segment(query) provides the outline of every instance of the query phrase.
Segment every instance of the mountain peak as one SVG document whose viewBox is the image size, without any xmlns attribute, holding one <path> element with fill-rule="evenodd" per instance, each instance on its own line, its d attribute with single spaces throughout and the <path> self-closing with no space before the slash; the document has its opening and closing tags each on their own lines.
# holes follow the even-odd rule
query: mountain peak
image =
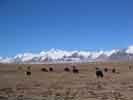
<svg viewBox="0 0 133 100">
<path fill-rule="evenodd" d="M 13 57 L 9 57 L 5 58 L 0 57 L 0 63 L 41 63 L 52 62 L 50 63 L 55 62 L 62 62 L 71 61 L 82 62 L 86 61 L 84 62 L 97 61 L 128 61 L 130 55 L 130 59 L 133 58 L 133 46 L 130 46 L 126 49 L 114 49 L 110 51 L 101 51 L 103 50 L 95 52 L 85 51 L 75 51 L 77 50 L 72 51 L 68 51 L 57 49 L 52 49 L 48 51 L 42 51 L 39 53 L 38 54 L 30 53 L 17 54 L 17 55 Z"/>
</svg>

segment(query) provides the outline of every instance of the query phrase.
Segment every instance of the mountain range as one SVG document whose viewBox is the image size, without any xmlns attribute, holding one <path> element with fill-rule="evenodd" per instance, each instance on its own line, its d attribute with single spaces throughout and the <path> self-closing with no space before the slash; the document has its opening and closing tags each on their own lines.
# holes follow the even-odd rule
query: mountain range
<svg viewBox="0 0 133 100">
<path fill-rule="evenodd" d="M 129 46 L 128 48 L 124 49 L 114 49 L 110 51 L 97 51 L 93 52 L 87 51 L 68 51 L 56 49 L 52 49 L 48 51 L 43 51 L 39 53 L 29 53 L 17 54 L 16 56 L 12 57 L 4 57 L 6 58 L 0 57 L 0 63 L 15 63 L 20 64 L 24 63 L 28 64 L 26 63 L 32 64 L 30 63 L 34 64 L 47 63 L 56 63 L 73 62 L 87 62 L 104 61 L 102 62 L 107 61 L 133 61 L 133 46 Z"/>
</svg>

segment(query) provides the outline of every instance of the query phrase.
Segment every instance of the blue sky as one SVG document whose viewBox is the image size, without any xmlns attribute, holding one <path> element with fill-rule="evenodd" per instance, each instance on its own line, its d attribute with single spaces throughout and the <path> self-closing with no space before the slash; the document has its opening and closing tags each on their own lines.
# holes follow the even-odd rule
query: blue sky
<svg viewBox="0 0 133 100">
<path fill-rule="evenodd" d="M 43 50 L 48 50 L 52 48 L 67 50 L 88 50 L 92 51 L 101 50 L 109 50 L 115 48 L 125 48 L 133 44 L 133 0 L 0 0 L 0 56 L 13 56 L 18 53 L 29 52 L 39 52 Z"/>
</svg>

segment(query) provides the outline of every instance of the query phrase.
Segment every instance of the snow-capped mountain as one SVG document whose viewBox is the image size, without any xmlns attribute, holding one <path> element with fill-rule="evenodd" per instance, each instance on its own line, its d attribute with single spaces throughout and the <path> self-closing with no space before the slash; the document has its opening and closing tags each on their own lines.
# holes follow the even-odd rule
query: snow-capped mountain
<svg viewBox="0 0 133 100">
<path fill-rule="evenodd" d="M 109 51 L 99 51 L 95 52 L 85 51 L 69 51 L 52 49 L 48 51 L 43 51 L 37 54 L 32 53 L 28 53 L 18 54 L 17 55 L 13 57 L 9 57 L 5 58 L 0 57 L 0 63 L 51 63 L 68 62 L 84 62 L 101 61 L 130 61 L 128 60 L 133 61 L 133 46 L 130 46 L 126 49 L 116 49 Z"/>
</svg>

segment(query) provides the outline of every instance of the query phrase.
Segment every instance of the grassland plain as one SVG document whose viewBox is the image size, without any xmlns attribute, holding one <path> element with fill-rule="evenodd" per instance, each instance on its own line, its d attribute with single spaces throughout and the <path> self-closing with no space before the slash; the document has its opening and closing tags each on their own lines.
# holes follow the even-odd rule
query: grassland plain
<svg viewBox="0 0 133 100">
<path fill-rule="evenodd" d="M 0 100 L 133 100 L 133 69 L 129 69 L 129 66 L 133 66 L 133 63 L 104 63 L 98 62 L 100 63 L 93 63 L 75 64 L 77 69 L 79 69 L 79 73 L 74 73 L 71 71 L 69 72 L 65 72 L 64 69 L 66 67 L 72 69 L 71 64 L 19 64 L 0 64 Z M 104 71 L 104 78 L 102 79 L 97 79 L 95 75 L 95 69 L 96 67 L 105 68 L 105 67 L 109 69 L 109 71 L 105 73 Z M 48 68 L 51 67 L 55 70 L 52 72 L 45 72 L 41 71 L 41 68 Z M 31 66 L 31 76 L 26 76 L 25 72 L 26 72 L 28 66 Z M 116 69 L 116 73 L 112 73 L 111 71 L 112 67 Z"/>
</svg>

